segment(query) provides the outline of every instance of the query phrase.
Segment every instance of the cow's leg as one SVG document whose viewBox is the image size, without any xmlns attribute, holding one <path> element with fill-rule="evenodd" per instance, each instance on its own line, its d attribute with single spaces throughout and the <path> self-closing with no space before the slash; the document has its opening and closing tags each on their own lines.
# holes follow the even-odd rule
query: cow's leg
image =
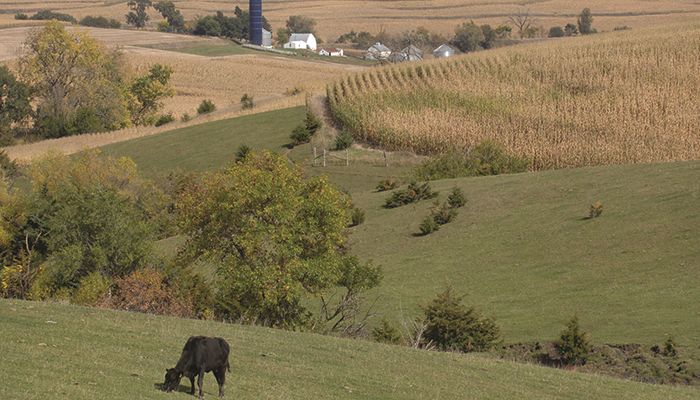
<svg viewBox="0 0 700 400">
<path fill-rule="evenodd" d="M 190 381 L 191 385 L 190 395 L 194 395 L 195 393 L 195 383 L 194 374 L 188 376 Z"/>
<path fill-rule="evenodd" d="M 200 367 L 198 378 L 199 396 L 199 400 L 202 400 L 203 398 L 203 387 L 202 389 L 203 383 L 203 378 L 205 373 L 204 368 L 203 366 L 201 369 Z"/>
<path fill-rule="evenodd" d="M 214 371 L 214 372 L 217 382 L 219 386 L 219 397 L 222 398 L 224 397 L 224 387 L 225 381 L 226 367 L 224 366 Z"/>
</svg>

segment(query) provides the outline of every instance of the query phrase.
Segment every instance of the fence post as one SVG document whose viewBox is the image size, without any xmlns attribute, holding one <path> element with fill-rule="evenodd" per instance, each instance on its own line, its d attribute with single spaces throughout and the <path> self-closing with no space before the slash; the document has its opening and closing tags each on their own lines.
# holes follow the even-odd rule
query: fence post
<svg viewBox="0 0 700 400">
<path fill-rule="evenodd" d="M 349 166 L 349 151 L 350 150 L 346 149 L 346 166 Z"/>
<path fill-rule="evenodd" d="M 315 168 L 316 165 L 317 155 L 317 150 L 315 146 L 313 148 L 313 157 L 312 164 Z"/>
<path fill-rule="evenodd" d="M 388 167 L 389 166 L 386 151 L 383 151 L 383 152 L 385 167 Z"/>
<path fill-rule="evenodd" d="M 324 147 L 323 152 L 323 167 L 326 167 L 326 150 Z"/>
</svg>

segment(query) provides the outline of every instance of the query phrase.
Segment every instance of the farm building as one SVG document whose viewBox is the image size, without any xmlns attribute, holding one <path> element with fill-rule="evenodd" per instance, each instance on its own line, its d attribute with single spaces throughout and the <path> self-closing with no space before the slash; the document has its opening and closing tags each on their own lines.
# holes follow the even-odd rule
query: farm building
<svg viewBox="0 0 700 400">
<path fill-rule="evenodd" d="M 423 60 L 423 53 L 420 49 L 413 45 L 408 46 L 399 52 L 392 53 L 389 60 L 395 63 L 415 61 L 419 61 Z"/>
<path fill-rule="evenodd" d="M 439 47 L 433 51 L 433 56 L 437 58 L 445 58 L 450 57 L 455 55 L 456 53 L 455 49 L 446 44 L 444 44 Z"/>
<path fill-rule="evenodd" d="M 293 33 L 290 37 L 288 43 L 284 44 L 283 48 L 290 49 L 307 49 L 315 51 L 317 48 L 317 41 L 314 35 L 310 33 L 302 34 L 297 33 Z"/>
<path fill-rule="evenodd" d="M 340 57 L 344 56 L 344 50 L 339 48 L 334 48 L 330 49 L 321 49 L 318 54 L 322 56 Z"/>
<path fill-rule="evenodd" d="M 263 47 L 272 48 L 272 34 L 271 32 L 264 29 L 263 28 L 262 39 L 262 45 Z"/>
<path fill-rule="evenodd" d="M 392 52 L 389 48 L 382 44 L 378 42 L 376 43 L 368 49 L 364 59 L 371 60 L 386 60 L 390 57 Z"/>
</svg>

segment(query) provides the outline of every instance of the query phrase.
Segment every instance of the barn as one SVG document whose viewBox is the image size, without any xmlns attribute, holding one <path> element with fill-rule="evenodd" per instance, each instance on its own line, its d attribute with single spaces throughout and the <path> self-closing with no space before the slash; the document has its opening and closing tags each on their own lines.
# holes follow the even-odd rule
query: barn
<svg viewBox="0 0 700 400">
<path fill-rule="evenodd" d="M 372 46 L 368 49 L 365 55 L 365 59 L 370 60 L 387 60 L 391 55 L 392 51 L 387 47 L 381 43 L 377 42 Z"/>
<path fill-rule="evenodd" d="M 317 48 L 317 41 L 314 35 L 310 33 L 301 34 L 297 33 L 293 33 L 290 37 L 288 43 L 284 44 L 283 48 L 290 49 L 307 49 L 315 51 Z"/>
<path fill-rule="evenodd" d="M 395 63 L 404 62 L 415 61 L 419 61 L 423 60 L 423 53 L 420 49 L 413 45 L 409 45 L 409 46 L 405 48 L 399 52 L 392 53 L 389 60 Z"/>
</svg>

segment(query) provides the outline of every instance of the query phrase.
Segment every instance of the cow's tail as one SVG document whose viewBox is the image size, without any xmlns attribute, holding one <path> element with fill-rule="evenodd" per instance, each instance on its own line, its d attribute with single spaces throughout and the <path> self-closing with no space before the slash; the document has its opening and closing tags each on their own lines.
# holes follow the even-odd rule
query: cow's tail
<svg viewBox="0 0 700 400">
<path fill-rule="evenodd" d="M 232 371 L 230 369 L 229 357 L 230 349 L 230 348 L 228 344 L 225 340 L 221 339 L 221 344 L 224 350 L 226 358 L 226 367 L 228 372 Z"/>
</svg>

